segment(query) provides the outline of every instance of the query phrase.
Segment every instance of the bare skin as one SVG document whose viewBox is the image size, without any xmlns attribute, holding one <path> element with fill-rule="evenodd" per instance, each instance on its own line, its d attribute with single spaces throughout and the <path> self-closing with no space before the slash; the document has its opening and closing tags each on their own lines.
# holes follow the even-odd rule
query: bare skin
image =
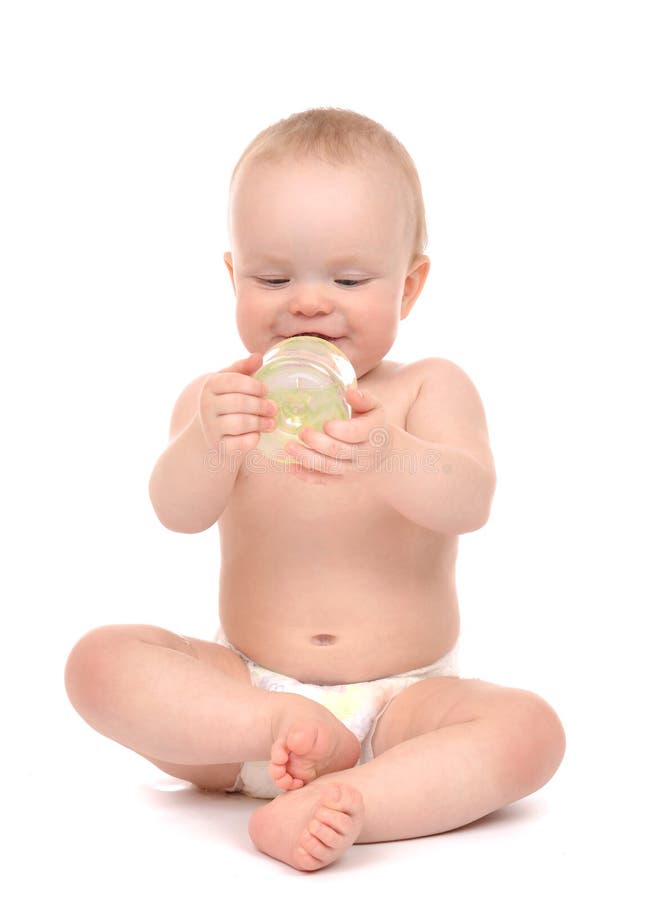
<svg viewBox="0 0 654 900">
<path fill-rule="evenodd" d="M 296 791 L 320 776 L 350 768 L 356 764 L 360 755 L 360 745 L 354 734 L 325 707 L 307 698 L 288 693 L 277 708 L 271 707 L 270 732 L 271 739 L 269 771 L 274 783 L 283 791 Z"/>
<path fill-rule="evenodd" d="M 307 481 L 277 466 L 257 463 L 256 453 L 250 453 L 241 466 L 229 504 L 218 522 L 221 546 L 220 619 L 229 641 L 243 653 L 267 668 L 313 684 L 333 684 L 365 681 L 424 666 L 443 656 L 455 644 L 459 631 L 459 613 L 454 577 L 459 535 L 430 532 L 390 510 L 363 484 L 344 482 L 336 476 L 312 474 Z M 419 363 L 407 365 L 386 361 L 358 381 L 360 386 L 382 399 L 390 421 L 403 429 L 424 373 Z M 315 643 L 316 635 L 331 635 L 330 643 Z M 398 597 L 402 597 L 402 616 L 398 616 Z"/>
<path fill-rule="evenodd" d="M 218 522 L 221 546 L 220 621 L 232 647 L 266 668 L 313 685 L 340 685 L 377 679 L 430 664 L 451 650 L 460 632 L 455 570 L 459 534 L 482 527 L 495 486 L 483 408 L 470 380 L 445 360 L 422 360 L 405 365 L 385 359 L 399 325 L 419 296 L 430 264 L 426 256 L 411 258 L 406 241 L 411 232 L 396 179 L 367 165 L 363 170 L 294 161 L 290 166 L 258 166 L 237 184 L 232 225 L 234 252 L 224 255 L 237 296 L 237 324 L 250 360 L 197 379 L 183 391 L 172 413 L 170 443 L 153 470 L 150 491 L 157 516 L 170 529 L 193 534 Z M 433 677 L 411 685 L 395 696 L 375 725 L 371 760 L 358 766 L 360 747 L 355 735 L 324 706 L 300 695 L 252 687 L 245 661 L 229 648 L 144 625 L 114 625 L 90 631 L 73 649 L 66 665 L 66 688 L 73 706 L 96 730 L 147 758 L 164 771 L 211 791 L 231 790 L 244 762 L 269 760 L 269 773 L 283 794 L 253 812 L 249 836 L 261 851 L 305 872 L 332 864 L 354 843 L 405 839 L 455 829 L 538 789 L 555 773 L 564 753 L 565 737 L 557 715 L 542 699 L 529 692 L 456 677 Z M 352 361 L 364 399 L 348 395 L 354 416 L 324 432 L 299 435 L 301 444 L 287 451 L 295 461 L 293 470 L 258 464 L 253 449 L 275 414 L 253 374 L 265 351 L 284 337 L 303 331 L 328 334 Z M 376 477 L 316 468 L 316 461 L 335 462 L 339 449 L 368 444 L 373 427 L 391 439 L 394 458 L 438 456 L 438 476 L 423 468 Z M 246 453 L 234 470 L 207 465 L 207 452 L 226 446 Z M 354 264 L 333 262 L 356 247 Z M 269 245 L 285 261 L 269 262 Z"/>
<path fill-rule="evenodd" d="M 332 864 L 353 844 L 431 834 L 469 822 L 542 786 L 559 766 L 565 740 L 555 713 L 537 696 L 471 679 L 437 678 L 408 687 L 394 699 L 379 720 L 372 743 L 374 760 L 358 766 L 359 746 L 355 737 L 328 709 L 302 696 L 253 689 L 246 665 L 236 653 L 215 643 L 182 637 L 152 626 L 106 626 L 85 636 L 72 651 L 67 665 L 66 685 L 72 704 L 94 728 L 147 758 L 165 772 L 212 791 L 232 788 L 244 760 L 269 759 L 271 779 L 286 793 L 253 812 L 249 830 L 255 845 L 263 852 L 304 871 Z M 280 504 L 278 474 L 249 472 L 237 479 L 232 500 L 220 522 L 223 553 L 221 580 L 221 619 L 228 638 L 242 651 L 272 668 L 278 661 L 275 640 L 283 642 L 287 663 L 276 670 L 313 683 L 347 683 L 418 667 L 446 652 L 459 629 L 453 574 L 458 536 L 424 532 L 399 518 L 384 519 L 390 534 L 385 539 L 375 499 L 348 505 L 344 528 L 321 531 L 313 550 L 319 566 L 332 573 L 332 559 L 338 558 L 357 601 L 346 614 L 337 585 L 303 576 L 303 531 Z M 416 396 L 421 367 L 389 365 L 367 380 L 399 422 L 407 419 L 407 397 Z M 338 486 L 293 480 L 288 490 L 295 495 L 293 508 L 303 510 L 305 529 L 312 512 L 300 500 L 310 492 L 331 490 L 322 506 L 324 516 L 342 524 L 346 501 Z M 277 536 L 283 529 L 291 536 L 286 555 L 297 547 L 289 571 L 303 587 L 305 601 L 299 607 L 291 590 L 270 589 L 276 578 L 284 577 L 274 563 L 282 548 Z M 398 620 L 394 567 L 404 568 L 405 588 L 418 613 L 414 623 L 410 604 Z M 397 539 L 394 559 L 374 548 L 400 530 L 413 547 Z M 487 748 L 476 775 L 466 771 L 469 746 Z M 259 550 L 256 572 L 246 564 L 248 530 Z M 345 551 L 351 522 L 360 535 L 355 556 Z M 432 790 L 441 800 L 432 814 L 424 799 Z M 259 477 L 262 502 L 254 504 L 249 495 Z M 268 615 L 268 636 L 246 623 L 256 623 Z M 325 790 L 334 783 L 342 792 L 338 802 Z M 444 767 L 430 764 L 435 754 L 451 761 Z M 367 589 L 357 572 L 375 574 Z M 277 506 L 276 529 L 266 514 Z M 501 785 L 494 795 L 484 789 L 488 782 Z M 524 733 L 533 735 L 533 744 L 524 750 Z M 408 628 L 405 644 L 392 637 Z M 510 778 L 490 774 L 508 767 Z M 422 647 L 427 633 L 436 643 Z M 388 787 L 403 785 L 397 796 Z M 358 624 L 367 614 L 369 627 Z"/>
<path fill-rule="evenodd" d="M 353 785 L 334 783 L 309 786 L 297 793 L 281 795 L 254 813 L 250 820 L 248 828 L 250 836 L 259 850 L 300 870 L 313 871 L 332 863 L 348 849 L 358 839 L 364 820 L 364 805 L 361 793 Z"/>
<path fill-rule="evenodd" d="M 343 770 L 356 764 L 360 755 L 360 745 L 354 734 L 326 709 L 315 703 L 315 718 L 307 718 L 303 708 L 294 709 L 290 704 L 285 710 L 284 717 L 274 729 L 270 755 L 269 771 L 274 783 L 280 788 L 287 791 L 297 790 L 323 774 Z"/>
</svg>

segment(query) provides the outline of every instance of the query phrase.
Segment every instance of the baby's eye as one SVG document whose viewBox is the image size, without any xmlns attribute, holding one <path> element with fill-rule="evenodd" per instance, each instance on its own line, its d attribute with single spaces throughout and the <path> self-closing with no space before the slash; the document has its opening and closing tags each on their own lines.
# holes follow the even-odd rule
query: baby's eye
<svg viewBox="0 0 654 900">
<path fill-rule="evenodd" d="M 357 280 L 355 279 L 337 279 L 336 283 L 342 284 L 347 287 L 354 286 L 365 283 L 366 279 Z M 289 279 L 272 279 L 260 278 L 259 281 L 270 285 L 279 286 L 277 285 L 288 283 Z"/>
</svg>

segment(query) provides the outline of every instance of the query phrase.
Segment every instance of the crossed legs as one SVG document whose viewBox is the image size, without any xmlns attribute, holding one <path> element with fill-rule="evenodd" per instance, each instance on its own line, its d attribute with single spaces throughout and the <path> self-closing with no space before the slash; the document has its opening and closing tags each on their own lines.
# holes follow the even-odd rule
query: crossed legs
<svg viewBox="0 0 654 900">
<path fill-rule="evenodd" d="M 316 869 L 335 861 L 351 844 L 402 839 L 452 830 L 537 790 L 553 776 L 565 752 L 565 734 L 553 708 L 535 694 L 471 679 L 436 677 L 413 685 L 396 696 L 379 721 L 373 740 L 374 760 L 358 767 L 347 742 L 352 735 L 328 710 L 298 695 L 269 692 L 250 686 L 247 667 L 236 653 L 212 643 L 187 639 L 152 626 L 108 626 L 88 633 L 71 652 L 66 668 L 66 687 L 72 704 L 95 729 L 153 761 L 162 770 L 211 790 L 231 788 L 243 761 L 269 758 L 273 744 L 283 771 L 286 747 L 289 774 L 281 784 L 297 784 L 298 760 L 290 751 L 310 726 L 332 731 L 330 757 L 320 765 L 312 759 L 313 780 L 259 807 L 250 818 L 249 833 L 258 849 L 299 869 Z"/>
</svg>

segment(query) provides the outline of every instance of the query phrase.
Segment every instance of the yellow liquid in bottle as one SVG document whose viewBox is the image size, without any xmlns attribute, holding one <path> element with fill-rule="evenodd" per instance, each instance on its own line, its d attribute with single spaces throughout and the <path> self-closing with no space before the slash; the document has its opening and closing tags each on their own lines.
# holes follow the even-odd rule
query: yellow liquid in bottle
<svg viewBox="0 0 654 900">
<path fill-rule="evenodd" d="M 320 431 L 324 422 L 334 418 L 343 419 L 347 418 L 341 399 L 341 393 L 337 386 L 320 388 L 305 387 L 289 388 L 272 388 L 266 396 L 277 404 L 279 409 L 275 417 L 277 422 L 288 430 L 296 433 L 303 427 L 307 426 Z"/>
<path fill-rule="evenodd" d="M 274 431 L 261 433 L 257 450 L 271 459 L 285 461 L 292 459 L 283 447 L 290 440 L 302 441 L 297 434 L 304 426 L 322 432 L 324 423 L 331 419 L 349 419 L 351 411 L 345 397 L 346 388 L 356 386 L 356 376 L 349 360 L 336 346 L 320 338 L 298 336 L 279 343 L 266 354 L 262 368 L 253 375 L 268 384 L 269 390 L 266 396 L 277 404 L 278 410 L 275 416 L 277 427 Z"/>
</svg>

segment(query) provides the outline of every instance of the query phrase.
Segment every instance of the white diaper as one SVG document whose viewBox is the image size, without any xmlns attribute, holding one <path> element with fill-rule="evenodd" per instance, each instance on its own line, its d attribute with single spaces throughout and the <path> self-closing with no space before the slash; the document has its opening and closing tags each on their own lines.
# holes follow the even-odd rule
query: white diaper
<svg viewBox="0 0 654 900">
<path fill-rule="evenodd" d="M 269 690 L 299 694 L 320 703 L 328 709 L 353 732 L 361 744 L 361 753 L 357 766 L 373 759 L 372 742 L 377 722 L 393 698 L 405 688 L 419 681 L 436 676 L 458 676 L 458 642 L 440 659 L 424 667 L 371 681 L 336 685 L 317 685 L 299 681 L 289 676 L 267 669 L 250 659 L 230 644 L 221 627 L 216 637 L 216 642 L 238 654 L 248 665 L 252 686 Z M 244 762 L 234 786 L 226 792 L 242 792 L 252 797 L 269 799 L 285 792 L 274 784 L 268 772 L 269 760 Z"/>
</svg>

